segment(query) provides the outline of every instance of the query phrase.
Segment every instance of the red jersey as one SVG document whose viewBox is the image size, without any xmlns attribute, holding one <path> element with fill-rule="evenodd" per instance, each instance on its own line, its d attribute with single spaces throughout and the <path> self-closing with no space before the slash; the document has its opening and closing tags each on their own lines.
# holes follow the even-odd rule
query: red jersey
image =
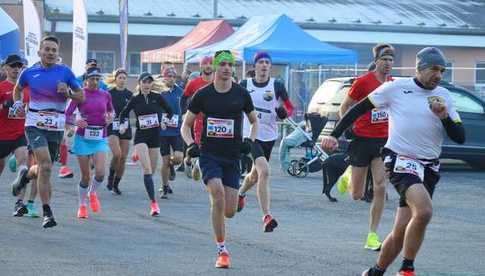
<svg viewBox="0 0 485 276">
<path fill-rule="evenodd" d="M 375 138 L 388 138 L 388 126 L 387 113 L 381 110 L 373 109 L 360 117 L 353 123 L 353 131 L 358 137 Z M 348 93 L 348 96 L 357 102 L 361 101 L 382 84 L 375 76 L 374 72 L 368 72 L 368 73 L 357 78 L 352 85 Z M 389 76 L 388 81 L 393 80 Z"/>
<path fill-rule="evenodd" d="M 0 112 L 0 140 L 4 141 L 7 140 L 16 140 L 24 135 L 25 119 L 8 119 L 8 109 L 3 106 L 5 102 L 13 100 L 13 92 L 15 84 L 7 80 L 3 80 L 5 81 L 0 82 L 0 103 L 1 107 Z M 24 88 L 23 93 L 23 100 L 25 104 L 29 101 L 29 93 L 27 88 Z"/>
<path fill-rule="evenodd" d="M 184 96 L 191 98 L 189 97 L 191 97 L 200 89 L 212 82 L 210 81 L 206 81 L 201 77 L 197 77 L 189 82 L 186 87 L 184 91 Z M 196 119 L 193 126 L 195 142 L 196 144 L 200 145 L 201 138 L 202 134 L 203 120 L 203 115 L 204 114 L 200 113 L 196 115 Z"/>
</svg>

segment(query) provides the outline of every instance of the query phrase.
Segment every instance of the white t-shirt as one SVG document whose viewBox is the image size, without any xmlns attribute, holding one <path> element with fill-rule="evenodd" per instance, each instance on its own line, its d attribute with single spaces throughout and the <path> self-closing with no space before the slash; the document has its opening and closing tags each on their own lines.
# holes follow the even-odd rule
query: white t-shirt
<svg viewBox="0 0 485 276">
<path fill-rule="evenodd" d="M 461 121 L 459 115 L 453 105 L 452 100 L 447 89 L 439 86 L 432 90 L 427 90 L 420 87 L 416 84 L 413 78 L 404 78 L 385 83 L 372 92 L 368 97 L 375 107 L 381 108 L 386 108 L 389 115 L 389 137 L 385 146 L 396 153 L 419 159 L 435 159 L 440 157 L 442 142 L 446 133 L 441 121 L 430 109 L 430 100 L 438 99 L 445 102 L 450 118 L 454 121 Z"/>
</svg>

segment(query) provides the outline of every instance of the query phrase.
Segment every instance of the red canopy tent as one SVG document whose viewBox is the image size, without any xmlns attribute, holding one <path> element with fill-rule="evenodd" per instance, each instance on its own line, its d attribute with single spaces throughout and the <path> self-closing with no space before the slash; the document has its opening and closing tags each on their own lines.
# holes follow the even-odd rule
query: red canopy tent
<svg viewBox="0 0 485 276">
<path fill-rule="evenodd" d="M 180 63 L 184 63 L 184 50 L 197 48 L 218 42 L 226 38 L 234 32 L 233 27 L 223 20 L 212 20 L 208 21 L 202 21 L 196 26 L 185 36 L 174 44 L 163 48 L 153 50 L 141 51 L 141 63 L 161 63 L 165 62 Z"/>
</svg>

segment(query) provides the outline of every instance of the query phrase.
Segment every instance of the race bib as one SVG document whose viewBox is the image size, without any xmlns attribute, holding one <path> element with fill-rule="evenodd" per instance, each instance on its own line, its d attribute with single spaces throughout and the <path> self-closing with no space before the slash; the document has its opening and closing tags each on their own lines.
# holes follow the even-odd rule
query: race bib
<svg viewBox="0 0 485 276">
<path fill-rule="evenodd" d="M 55 131 L 63 129 L 65 120 L 64 115 L 56 112 L 46 111 L 40 111 L 35 114 L 37 114 L 36 119 L 36 126 L 41 129 L 48 130 L 53 130 Z"/>
<path fill-rule="evenodd" d="M 271 124 L 272 122 L 272 115 L 271 111 L 265 110 L 266 109 L 255 108 L 255 109 L 257 112 L 257 117 L 260 123 L 263 124 Z"/>
<path fill-rule="evenodd" d="M 138 117 L 138 118 L 140 129 L 147 129 L 159 127 L 160 124 L 159 123 L 158 114 L 154 113 L 152 114 L 142 115 Z"/>
<path fill-rule="evenodd" d="M 397 173 L 401 173 L 412 174 L 418 176 L 422 182 L 424 179 L 424 165 L 419 161 L 415 159 L 400 155 L 397 155 L 396 160 L 394 167 L 394 172 Z"/>
<path fill-rule="evenodd" d="M 376 123 L 380 123 L 387 122 L 388 120 L 388 115 L 386 111 L 385 110 L 381 110 L 374 108 L 371 112 L 371 123 L 375 124 Z"/>
<path fill-rule="evenodd" d="M 167 127 L 176 128 L 178 127 L 179 119 L 179 115 L 174 114 L 170 120 L 167 116 L 167 113 L 163 113 L 162 116 L 162 121 Z"/>
<path fill-rule="evenodd" d="M 207 137 L 218 138 L 234 138 L 234 120 L 232 119 L 223 119 L 213 118 L 209 117 L 208 119 L 207 117 Z"/>
<path fill-rule="evenodd" d="M 121 125 L 119 119 L 115 119 L 114 121 L 113 119 L 112 126 L 112 130 L 119 130 Z M 122 125 L 126 128 L 128 128 L 128 121 L 125 121 Z"/>
<path fill-rule="evenodd" d="M 88 126 L 84 131 L 84 138 L 87 140 L 102 140 L 103 138 L 103 129 L 102 127 Z"/>
</svg>

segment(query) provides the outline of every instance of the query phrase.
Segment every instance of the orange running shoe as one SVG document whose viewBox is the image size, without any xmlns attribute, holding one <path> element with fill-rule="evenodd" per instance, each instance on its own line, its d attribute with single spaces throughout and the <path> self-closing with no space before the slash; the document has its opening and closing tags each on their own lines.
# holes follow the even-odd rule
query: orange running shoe
<svg viewBox="0 0 485 276">
<path fill-rule="evenodd" d="M 404 271 L 400 271 L 395 275 L 398 276 L 415 276 L 415 275 L 414 271 L 408 270 L 402 270 Z"/>
<path fill-rule="evenodd" d="M 273 232 L 274 228 L 276 228 L 278 225 L 277 221 L 270 215 L 269 214 L 265 216 L 264 215 L 263 220 L 264 232 Z"/>
<path fill-rule="evenodd" d="M 158 205 L 156 201 L 152 201 L 154 202 L 151 202 L 150 207 L 151 208 L 150 215 L 153 216 L 158 216 L 160 212 L 160 210 Z"/>
<path fill-rule="evenodd" d="M 59 170 L 58 177 L 61 178 L 73 178 L 73 173 L 72 169 L 71 169 L 67 166 L 61 166 Z"/>
<path fill-rule="evenodd" d="M 228 252 L 226 251 L 221 251 L 223 252 L 219 252 L 218 255 L 215 265 L 216 268 L 229 268 L 231 264 L 230 261 L 230 257 Z"/>
<path fill-rule="evenodd" d="M 100 211 L 100 203 L 97 197 L 97 194 L 93 192 L 89 194 L 89 197 L 90 207 L 93 212 L 96 213 Z"/>
<path fill-rule="evenodd" d="M 88 218 L 88 214 L 86 205 L 80 205 L 78 210 L 77 215 L 78 218 L 82 218 L 86 219 Z"/>
<path fill-rule="evenodd" d="M 133 152 L 132 156 L 132 160 L 135 164 L 139 159 L 139 157 L 137 153 L 135 152 Z"/>
</svg>

